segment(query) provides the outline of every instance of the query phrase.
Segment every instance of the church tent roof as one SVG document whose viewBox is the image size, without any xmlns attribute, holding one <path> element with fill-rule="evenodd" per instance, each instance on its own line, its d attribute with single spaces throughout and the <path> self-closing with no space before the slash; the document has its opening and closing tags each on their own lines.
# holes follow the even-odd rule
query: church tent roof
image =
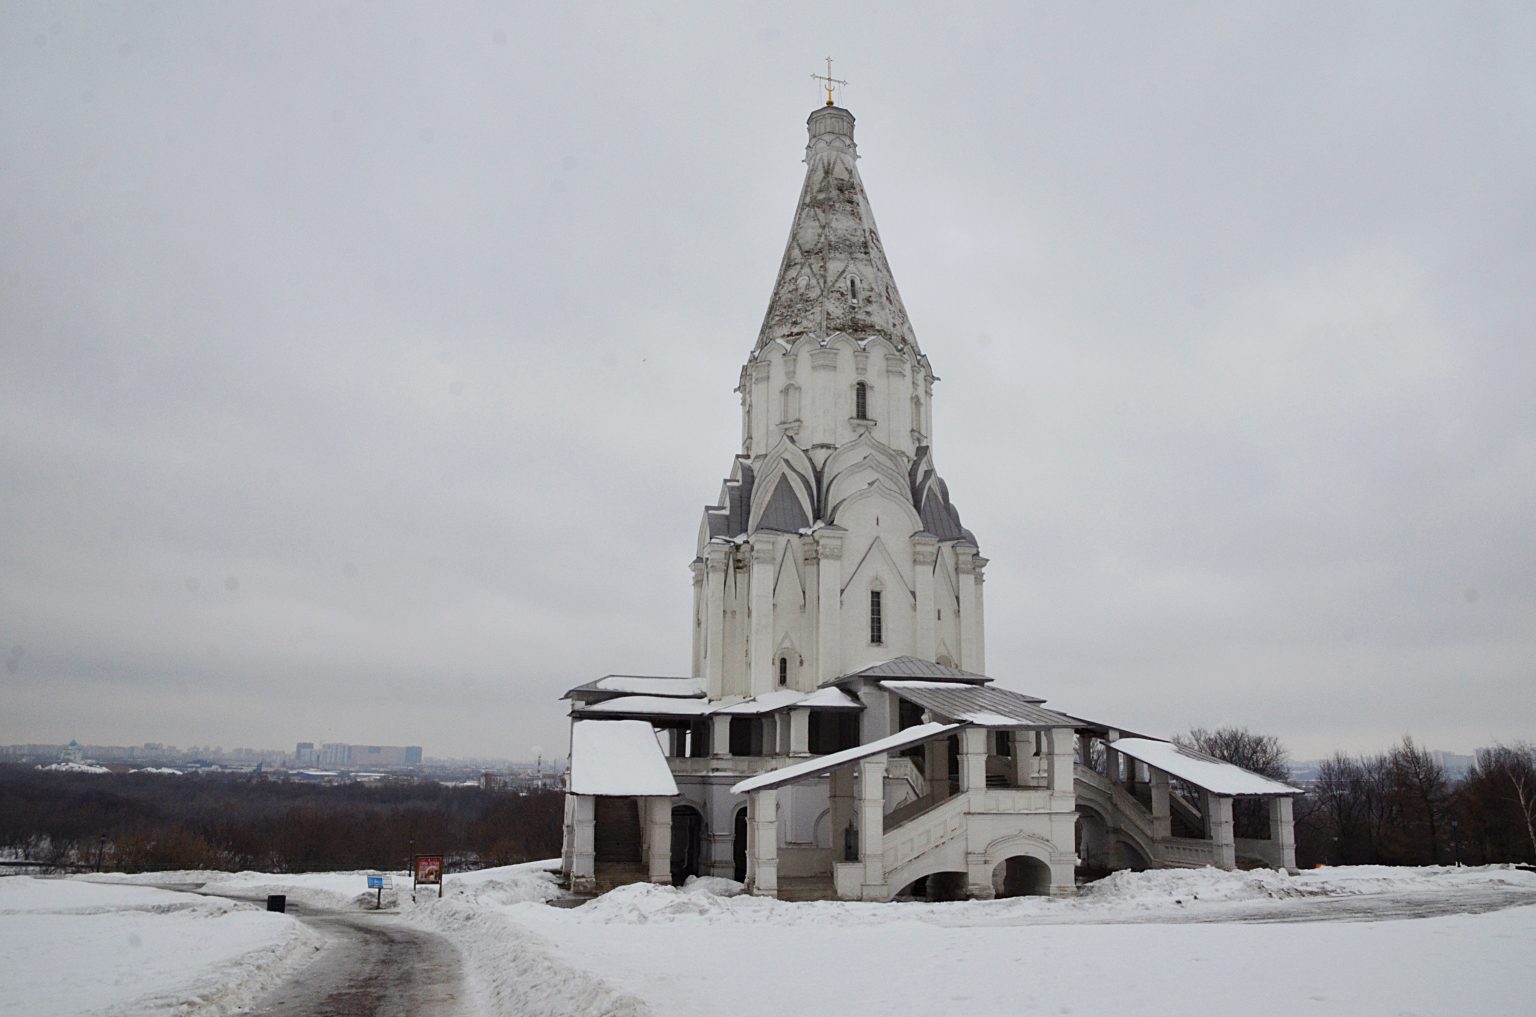
<svg viewBox="0 0 1536 1017">
<path fill-rule="evenodd" d="M 905 729 L 893 735 L 849 749 L 766 772 L 739 782 L 731 788 L 731 793 L 740 794 L 781 786 L 828 773 L 832 770 L 864 759 L 909 747 L 947 734 L 966 725 L 958 723 L 928 723 Z"/>
<path fill-rule="evenodd" d="M 1143 738 L 1122 738 L 1110 743 L 1109 747 L 1215 794 L 1236 796 L 1293 795 L 1303 793 L 1300 789 L 1258 774 L 1192 749 L 1169 742 Z"/>
<path fill-rule="evenodd" d="M 913 681 L 883 681 L 880 686 L 938 716 L 988 727 L 1075 728 L 1082 724 L 1077 718 L 1040 706 L 1043 700 L 996 687 L 984 687 L 952 683 Z"/>
<path fill-rule="evenodd" d="M 572 726 L 569 789 L 572 794 L 602 796 L 674 796 L 680 793 L 656 738 L 655 729 L 645 721 L 578 721 Z"/>
</svg>

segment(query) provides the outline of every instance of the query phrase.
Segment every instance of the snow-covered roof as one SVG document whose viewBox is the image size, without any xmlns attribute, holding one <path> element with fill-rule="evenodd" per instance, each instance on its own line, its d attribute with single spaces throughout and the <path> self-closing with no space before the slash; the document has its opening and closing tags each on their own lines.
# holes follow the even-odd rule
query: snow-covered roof
<svg viewBox="0 0 1536 1017">
<path fill-rule="evenodd" d="M 702 698 L 706 694 L 698 678 L 627 675 L 608 675 L 590 684 L 597 689 L 635 695 L 648 695 Z"/>
<path fill-rule="evenodd" d="M 624 716 L 698 717 L 716 714 L 739 716 L 759 715 L 795 707 L 826 709 L 861 709 L 863 704 L 840 689 L 827 688 L 807 694 L 792 690 L 777 690 L 749 699 L 734 697 L 714 701 L 638 695 L 620 697 L 578 706 L 577 711 L 582 715 L 604 714 Z"/>
<path fill-rule="evenodd" d="M 795 705 L 801 707 L 852 709 L 863 709 L 863 704 L 858 700 L 841 689 L 828 687 L 820 689 L 807 695 Z"/>
<path fill-rule="evenodd" d="M 704 698 L 705 691 L 699 679 L 692 677 L 680 677 L 637 675 L 616 675 L 612 674 L 570 689 L 563 698 L 600 699 L 602 694 L 615 695 L 640 695 L 691 698 Z"/>
<path fill-rule="evenodd" d="M 632 695 L 610 699 L 578 707 L 583 714 L 605 713 L 623 715 L 684 716 L 702 716 L 713 712 L 719 704 L 696 698 L 678 698 L 643 695 Z"/>
<path fill-rule="evenodd" d="M 797 705 L 805 698 L 807 694 L 792 690 L 779 690 L 762 694 L 756 697 L 725 705 L 718 706 L 713 712 L 732 715 L 753 715 L 767 713 Z"/>
<path fill-rule="evenodd" d="M 655 729 L 647 722 L 635 720 L 576 721 L 572 726 L 569 789 L 573 794 L 607 796 L 627 796 L 631 795 L 670 796 L 678 794 L 676 783 L 656 738 Z"/>
<path fill-rule="evenodd" d="M 957 723 L 928 723 L 904 729 L 896 734 L 852 748 L 763 773 L 739 782 L 731 788 L 731 793 L 738 794 L 779 786 L 826 773 L 841 766 L 877 755 L 899 750 L 931 739 L 965 726 Z"/>
<path fill-rule="evenodd" d="M 1121 738 L 1109 744 L 1114 749 L 1215 794 L 1238 796 L 1267 795 L 1292 795 L 1302 793 L 1300 789 L 1252 772 L 1203 753 L 1168 742 L 1142 738 Z"/>
</svg>

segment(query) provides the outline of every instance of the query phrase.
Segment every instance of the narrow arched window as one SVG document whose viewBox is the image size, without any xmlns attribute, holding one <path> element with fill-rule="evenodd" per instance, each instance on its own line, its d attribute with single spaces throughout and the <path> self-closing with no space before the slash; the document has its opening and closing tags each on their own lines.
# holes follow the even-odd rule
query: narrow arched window
<svg viewBox="0 0 1536 1017">
<path fill-rule="evenodd" d="M 854 276 L 850 276 L 849 281 L 849 286 L 850 296 L 853 301 L 857 302 L 859 298 L 858 278 Z"/>
<path fill-rule="evenodd" d="M 855 384 L 855 418 L 861 420 L 868 420 L 868 384 L 862 381 Z"/>
<path fill-rule="evenodd" d="M 872 645 L 883 645 L 882 591 L 878 590 L 871 590 L 869 596 L 869 621 L 870 641 Z"/>
<path fill-rule="evenodd" d="M 787 656 L 781 656 L 778 661 L 778 683 L 780 687 L 787 686 L 788 676 L 788 660 Z"/>
</svg>

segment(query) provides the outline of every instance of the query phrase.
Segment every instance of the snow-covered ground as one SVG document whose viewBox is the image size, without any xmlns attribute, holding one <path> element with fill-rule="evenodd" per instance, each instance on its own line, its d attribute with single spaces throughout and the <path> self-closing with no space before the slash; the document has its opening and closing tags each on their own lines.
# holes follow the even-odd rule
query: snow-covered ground
<svg viewBox="0 0 1536 1017">
<path fill-rule="evenodd" d="M 1508 868 L 1338 868 L 1300 874 L 1174 870 L 1112 876 L 1070 901 L 1036 898 L 945 904 L 786 903 L 734 895 L 736 884 L 708 879 L 685 889 L 627 886 L 578 908 L 551 908 L 544 902 L 560 895 L 545 864 L 449 875 L 445 897 L 396 893 L 399 920 L 444 934 L 463 952 L 471 988 L 484 1014 L 686 1016 L 729 1011 L 742 1017 L 790 1012 L 871 1015 L 929 1014 L 951 1008 L 972 1015 L 1110 1013 L 1120 1017 L 1206 1011 L 1266 1015 L 1536 1014 L 1536 997 L 1527 984 L 1536 931 L 1536 875 Z M 353 909 L 369 901 L 364 872 L 291 876 L 192 872 L 54 880 L 0 879 L 0 1013 L 221 1013 L 289 969 L 308 944 L 291 919 L 125 883 L 206 883 L 205 891 L 250 897 L 278 891 L 318 906 Z M 63 990 L 58 975 L 64 970 L 97 974 Z M 197 935 L 223 922 L 221 935 Z"/>
<path fill-rule="evenodd" d="M 130 885 L 97 884 L 75 879 L 41 879 L 15 875 L 0 882 L 0 1015 L 28 1017 L 104 1015 L 223 1014 L 286 976 L 313 953 L 317 937 L 289 918 L 219 899 Z"/>
</svg>

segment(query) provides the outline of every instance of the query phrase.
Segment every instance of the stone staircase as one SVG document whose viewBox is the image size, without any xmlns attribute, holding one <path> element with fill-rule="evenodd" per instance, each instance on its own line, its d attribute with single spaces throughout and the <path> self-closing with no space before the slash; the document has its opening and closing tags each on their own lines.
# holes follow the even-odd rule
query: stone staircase
<svg viewBox="0 0 1536 1017">
<path fill-rule="evenodd" d="M 595 802 L 595 878 L 597 892 L 601 893 L 624 884 L 648 881 L 649 875 L 643 860 L 641 828 L 635 799 L 598 797 Z"/>
<path fill-rule="evenodd" d="M 777 889 L 777 899 L 787 901 L 813 901 L 838 899 L 831 875 L 821 876 L 780 878 Z"/>
</svg>

